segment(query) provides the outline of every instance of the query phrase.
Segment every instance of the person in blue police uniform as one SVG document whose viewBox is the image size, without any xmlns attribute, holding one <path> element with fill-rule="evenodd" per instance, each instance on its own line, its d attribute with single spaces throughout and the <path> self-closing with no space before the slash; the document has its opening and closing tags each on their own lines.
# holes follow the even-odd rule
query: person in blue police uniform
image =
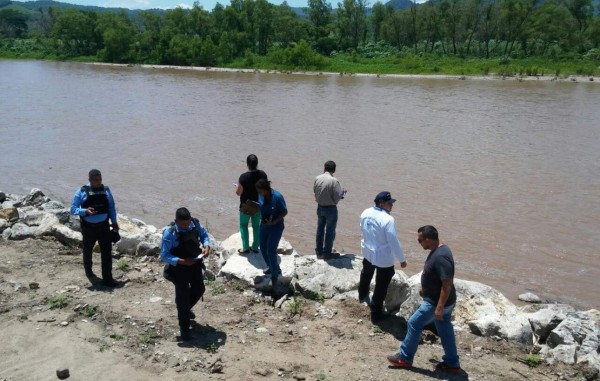
<svg viewBox="0 0 600 381">
<path fill-rule="evenodd" d="M 271 188 L 270 181 L 261 178 L 256 184 L 256 188 L 259 195 L 258 201 L 261 207 L 261 212 L 262 220 L 260 228 L 260 247 L 263 258 L 268 267 L 264 272 L 270 279 L 271 286 L 275 287 L 278 278 L 281 274 L 281 270 L 278 262 L 277 248 L 285 227 L 284 222 L 284 218 L 288 212 L 285 200 L 282 194 L 278 191 Z"/>
<path fill-rule="evenodd" d="M 96 169 L 89 170 L 89 183 L 83 186 L 75 192 L 71 205 L 71 214 L 76 215 L 80 217 L 82 237 L 83 237 L 83 263 L 86 276 L 91 280 L 95 277 L 92 268 L 92 254 L 95 243 L 98 242 L 101 254 L 102 272 L 102 280 L 104 284 L 109 287 L 115 287 L 119 283 L 113 279 L 112 272 L 112 258 L 111 253 L 112 249 L 111 234 L 109 220 L 112 222 L 112 229 L 118 232 L 119 228 L 117 221 L 115 203 L 109 187 L 102 184 L 102 176 L 100 171 Z"/>
<path fill-rule="evenodd" d="M 179 325 L 182 340 L 189 340 L 193 338 L 190 326 L 190 320 L 195 319 L 195 315 L 191 310 L 204 294 L 205 289 L 202 271 L 204 267 L 203 258 L 209 255 L 210 249 L 210 239 L 207 232 L 196 218 L 192 218 L 188 208 L 178 208 L 175 215 L 175 221 L 165 228 L 163 232 L 161 250 L 161 260 L 169 265 L 165 271 L 173 282 L 175 286 L 175 299 L 177 307 Z"/>
</svg>

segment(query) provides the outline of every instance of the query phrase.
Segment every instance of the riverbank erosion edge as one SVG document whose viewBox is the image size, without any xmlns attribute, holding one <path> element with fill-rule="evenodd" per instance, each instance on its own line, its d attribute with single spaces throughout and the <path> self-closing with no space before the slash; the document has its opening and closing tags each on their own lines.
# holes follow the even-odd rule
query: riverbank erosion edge
<svg viewBox="0 0 600 381">
<path fill-rule="evenodd" d="M 464 332 L 527 349 L 529 353 L 551 365 L 558 364 L 576 367 L 586 379 L 597 379 L 600 371 L 600 312 L 596 310 L 579 311 L 567 304 L 542 303 L 528 295 L 534 303 L 521 307 L 517 306 L 496 290 L 482 283 L 455 279 L 458 299 L 453 319 L 457 332 Z M 252 297 L 281 310 L 292 310 L 298 308 L 298 299 L 315 301 L 315 316 L 336 320 L 337 311 L 327 304 L 359 306 L 357 294 L 362 258 L 356 254 L 344 253 L 339 258 L 325 262 L 313 256 L 303 256 L 294 249 L 291 243 L 282 238 L 278 248 L 281 262 L 282 276 L 275 289 L 267 289 L 261 278 L 266 265 L 260 254 L 238 255 L 241 245 L 240 234 L 236 233 L 221 242 L 211 235 L 211 254 L 207 261 L 206 282 L 233 282 L 236 289 L 251 290 Z M 0 234 L 5 244 L 9 245 L 28 240 L 55 242 L 73 255 L 78 254 L 82 241 L 78 217 L 72 216 L 64 205 L 45 196 L 40 189 L 32 189 L 28 195 L 6 194 L 0 191 Z M 121 238 L 113 247 L 113 257 L 126 259 L 124 263 L 135 262 L 134 273 L 129 273 L 126 266 L 118 266 L 121 280 L 134 283 L 139 278 L 151 276 L 153 282 L 162 282 L 160 259 L 161 230 L 140 220 L 118 214 Z M 403 323 L 419 306 L 420 273 L 409 278 L 402 270 L 397 270 L 390 285 L 385 302 L 385 308 Z M 27 280 L 12 279 L 4 274 L 0 280 L 0 302 L 6 303 L 4 291 L 11 289 L 18 293 Z M 28 285 L 31 290 L 47 287 L 34 281 Z M 48 308 L 38 308 L 33 311 L 40 316 L 49 313 Z M 0 311 L 0 316 L 9 312 L 12 308 L 6 304 Z M 2 271 L 10 273 L 11 264 L 5 264 Z M 80 286 L 60 287 L 69 292 Z M 37 271 L 36 267 L 31 267 L 31 274 Z M 74 312 L 85 309 L 80 305 Z"/>
<path fill-rule="evenodd" d="M 335 76 L 358 77 L 386 78 L 397 79 L 433 79 L 456 80 L 477 80 L 481 81 L 492 80 L 515 80 L 520 82 L 527 81 L 556 82 L 593 83 L 600 84 L 600 76 L 578 75 L 551 76 L 549 75 L 504 75 L 491 73 L 488 75 L 462 75 L 440 74 L 387 74 L 365 73 L 339 72 L 315 71 L 284 70 L 272 69 L 231 68 L 219 67 L 183 66 L 167 65 L 141 64 L 125 64 L 94 62 L 87 62 L 86 64 L 97 66 L 105 66 L 129 68 L 135 67 L 147 69 L 179 70 L 190 71 L 206 71 L 219 72 L 242 73 L 299 75 L 314 76 Z"/>
</svg>

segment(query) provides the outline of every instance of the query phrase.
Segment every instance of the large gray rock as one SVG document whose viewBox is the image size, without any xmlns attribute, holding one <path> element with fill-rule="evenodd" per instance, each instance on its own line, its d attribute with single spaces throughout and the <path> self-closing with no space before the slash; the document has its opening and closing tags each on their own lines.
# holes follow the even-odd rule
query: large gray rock
<svg viewBox="0 0 600 381">
<path fill-rule="evenodd" d="M 235 254 L 230 257 L 225 265 L 219 271 L 218 276 L 222 276 L 231 279 L 239 279 L 250 285 L 254 286 L 254 279 L 257 277 L 263 276 L 263 269 L 267 268 L 261 254 L 250 253 L 250 254 L 242 256 Z M 280 267 L 282 271 L 282 275 L 289 278 L 293 277 L 295 273 L 295 263 L 296 256 L 280 256 L 278 258 Z"/>
<path fill-rule="evenodd" d="M 4 202 L 6 199 L 6 194 L 4 192 L 0 191 L 0 204 Z"/>
<path fill-rule="evenodd" d="M 238 232 L 233 234 L 229 237 L 220 243 L 220 245 L 223 251 L 227 251 L 231 253 L 237 253 L 239 249 L 243 249 L 242 245 L 241 234 Z M 289 243 L 283 236 L 278 244 L 277 253 L 286 255 L 297 254 L 290 243 Z M 253 230 L 250 226 L 249 229 L 250 243 L 252 243 Z"/>
<path fill-rule="evenodd" d="M 12 231 L 13 230 L 9 227 L 7 228 L 5 228 L 2 233 L 2 237 L 4 240 L 8 240 L 10 238 Z"/>
<path fill-rule="evenodd" d="M 135 219 L 131 220 L 127 217 L 120 214 L 118 216 L 119 231 L 121 238 L 121 240 L 115 244 L 115 250 L 120 253 L 132 255 L 137 253 L 138 246 L 143 242 L 156 247 L 160 247 L 161 239 L 161 235 L 157 228 L 151 225 L 147 225 L 142 221 Z"/>
<path fill-rule="evenodd" d="M 40 190 L 36 188 L 33 188 L 28 195 L 27 195 L 21 200 L 20 205 L 21 206 L 38 206 L 46 202 L 50 201 L 50 199 L 44 195 L 44 193 Z"/>
<path fill-rule="evenodd" d="M 489 286 L 477 282 L 455 279 L 454 283 L 457 293 L 457 302 L 453 314 L 455 324 L 461 326 L 467 325 L 473 333 L 483 336 L 499 336 L 507 340 L 528 344 L 532 344 L 532 329 L 526 316 L 520 313 L 519 309 L 498 291 Z M 410 289 L 406 291 L 407 297 L 401 305 L 398 315 L 408 319 L 416 311 L 423 299 L 419 295 L 421 272 L 408 279 L 408 285 Z"/>
<path fill-rule="evenodd" d="M 547 343 L 551 348 L 564 344 L 581 344 L 587 336 L 593 335 L 597 335 L 598 328 L 595 322 L 591 320 L 587 314 L 583 312 L 570 313 L 548 336 Z"/>
<path fill-rule="evenodd" d="M 11 228 L 11 233 L 9 239 L 14 240 L 23 240 L 29 238 L 33 238 L 34 236 L 34 230 L 25 224 L 23 223 L 18 222 L 20 223 L 15 223 Z"/>
<path fill-rule="evenodd" d="M 78 247 L 82 245 L 82 234 L 79 232 L 73 230 L 64 225 L 56 225 L 53 227 L 52 234 L 57 240 L 65 245 L 73 247 Z"/>
<path fill-rule="evenodd" d="M 3 207 L 0 211 L 0 218 L 7 220 L 9 222 L 13 222 L 18 220 L 19 218 L 19 214 L 18 209 L 14 207 L 10 207 L 6 208 Z"/>
<path fill-rule="evenodd" d="M 386 309 L 389 311 L 394 311 L 400 308 L 401 305 L 411 296 L 412 292 L 411 286 L 408 281 L 408 276 L 404 272 L 400 270 L 396 270 L 395 274 L 390 283 L 384 304 Z M 371 284 L 374 288 L 374 279 Z"/>
<path fill-rule="evenodd" d="M 0 233 L 2 233 L 5 229 L 9 227 L 8 221 L 0 218 Z"/>
<path fill-rule="evenodd" d="M 28 210 L 23 214 L 20 221 L 26 224 L 33 229 L 34 235 L 37 237 L 43 236 L 52 235 L 52 230 L 54 226 L 60 224 L 59 220 L 54 214 L 36 209 L 31 209 L 33 210 Z"/>
<path fill-rule="evenodd" d="M 560 362 L 568 364 L 574 364 L 576 361 L 576 354 L 577 346 L 574 344 L 561 344 L 551 349 L 548 353 L 549 356 Z"/>
<path fill-rule="evenodd" d="M 160 246 L 157 245 L 152 243 L 146 242 L 145 241 L 139 243 L 136 249 L 136 255 L 141 257 L 144 256 L 158 256 L 160 253 Z"/>
<path fill-rule="evenodd" d="M 311 299 L 317 298 L 321 293 L 327 298 L 331 298 L 335 295 L 357 289 L 360 277 L 360 272 L 362 268 L 360 259 L 353 255 L 343 255 L 338 258 L 327 261 L 319 260 L 314 256 L 306 256 L 298 257 L 296 261 L 296 279 L 291 282 L 294 289 L 305 297 Z"/>
<path fill-rule="evenodd" d="M 550 332 L 558 326 L 567 316 L 567 314 L 575 312 L 574 308 L 565 304 L 552 304 L 550 305 L 546 305 L 541 309 L 533 313 L 526 315 L 532 327 L 538 343 L 545 343 Z"/>
<path fill-rule="evenodd" d="M 51 200 L 41 205 L 41 208 L 45 211 L 49 212 L 55 215 L 62 224 L 66 224 L 70 219 L 70 211 L 61 203 L 57 201 Z"/>
</svg>

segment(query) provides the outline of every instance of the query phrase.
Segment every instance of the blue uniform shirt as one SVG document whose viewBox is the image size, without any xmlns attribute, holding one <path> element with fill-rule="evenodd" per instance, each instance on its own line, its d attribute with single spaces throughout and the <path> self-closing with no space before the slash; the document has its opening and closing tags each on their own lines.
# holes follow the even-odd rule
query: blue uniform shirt
<svg viewBox="0 0 600 381">
<path fill-rule="evenodd" d="M 179 258 L 171 253 L 171 250 L 179 245 L 179 232 L 184 232 L 191 231 L 195 226 L 195 222 L 192 220 L 187 230 L 182 230 L 175 224 L 172 230 L 170 225 L 165 228 L 163 232 L 162 239 L 161 252 L 160 256 L 162 261 L 176 267 Z M 210 239 L 206 230 L 202 226 L 201 224 L 198 224 L 198 232 L 199 240 L 202 244 L 203 247 L 210 246 Z"/>
<path fill-rule="evenodd" d="M 88 216 L 86 214 L 86 208 L 82 208 L 82 204 L 87 200 L 87 193 L 81 188 L 76 191 L 73 198 L 71 205 L 71 214 L 83 217 L 84 221 L 91 223 L 99 223 L 105 221 L 108 217 L 114 225 L 117 221 L 117 217 L 115 205 L 114 200 L 112 194 L 110 190 L 107 186 L 103 186 L 106 193 L 108 200 L 109 209 L 108 214 L 104 213 L 100 214 L 96 214 Z M 86 185 L 91 186 L 89 183 Z"/>
<path fill-rule="evenodd" d="M 284 198 L 281 193 L 273 189 L 272 192 L 272 196 L 269 200 L 265 200 L 263 196 L 259 194 L 258 201 L 261 206 L 261 211 L 263 221 L 268 221 L 276 219 L 277 217 L 285 211 L 287 211 L 287 207 Z M 283 220 L 277 224 L 272 226 L 277 226 L 283 224 Z"/>
</svg>

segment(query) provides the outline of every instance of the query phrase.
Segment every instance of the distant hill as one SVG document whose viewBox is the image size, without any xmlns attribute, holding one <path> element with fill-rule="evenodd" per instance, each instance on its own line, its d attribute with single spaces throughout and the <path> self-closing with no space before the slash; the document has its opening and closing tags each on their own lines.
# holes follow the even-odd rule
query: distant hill
<svg viewBox="0 0 600 381">
<path fill-rule="evenodd" d="M 410 8 L 412 4 L 412 0 L 391 0 L 384 4 L 388 6 L 388 4 L 392 6 L 394 10 L 402 10 Z"/>
<path fill-rule="evenodd" d="M 4 9 L 4 8 L 20 10 L 24 13 L 28 13 L 37 12 L 38 8 L 46 9 L 50 7 L 55 7 L 61 9 L 73 8 L 84 11 L 103 12 L 112 12 L 117 13 L 124 12 L 130 16 L 134 15 L 144 10 L 137 9 L 117 8 L 109 8 L 94 6 L 90 6 L 66 3 L 50 0 L 45 0 L 29 1 L 23 2 L 2 0 L 4 1 L 0 1 L 0 9 Z M 165 10 L 159 9 L 149 9 L 149 11 L 161 14 L 165 13 Z"/>
</svg>

